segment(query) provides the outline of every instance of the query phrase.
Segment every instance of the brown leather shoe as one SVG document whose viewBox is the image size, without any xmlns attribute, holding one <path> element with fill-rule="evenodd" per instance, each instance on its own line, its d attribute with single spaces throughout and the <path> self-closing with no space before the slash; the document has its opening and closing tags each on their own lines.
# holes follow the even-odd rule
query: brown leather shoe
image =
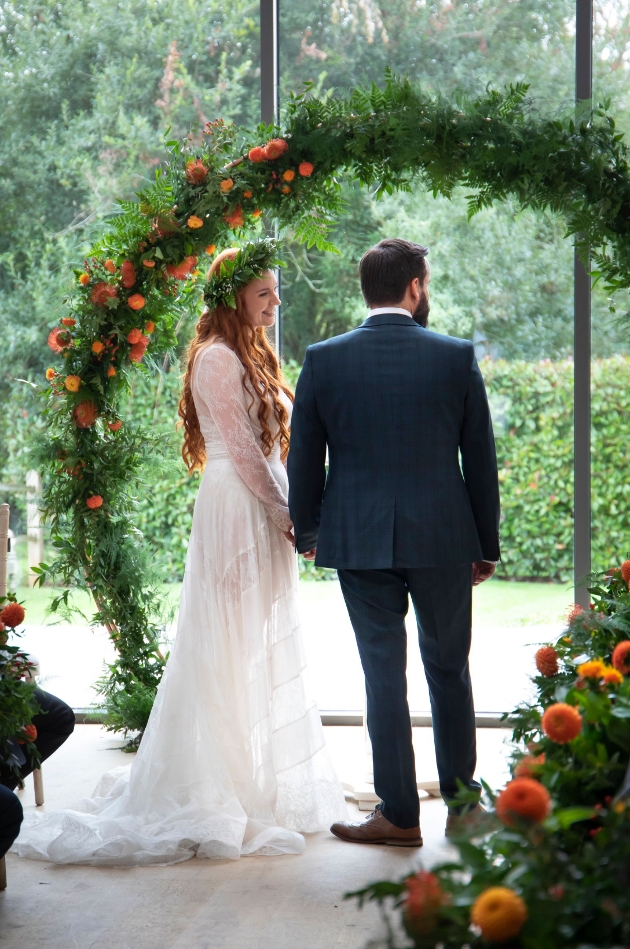
<svg viewBox="0 0 630 949">
<path fill-rule="evenodd" d="M 386 819 L 378 807 L 363 822 L 335 822 L 330 829 L 333 834 L 344 841 L 357 843 L 387 845 L 402 847 L 421 847 L 423 843 L 419 826 L 407 829 L 399 828 Z"/>
<path fill-rule="evenodd" d="M 480 803 L 471 810 L 463 814 L 449 813 L 447 817 L 445 832 L 445 836 L 455 836 L 472 832 L 483 823 L 484 817 L 487 813 L 484 807 Z"/>
</svg>

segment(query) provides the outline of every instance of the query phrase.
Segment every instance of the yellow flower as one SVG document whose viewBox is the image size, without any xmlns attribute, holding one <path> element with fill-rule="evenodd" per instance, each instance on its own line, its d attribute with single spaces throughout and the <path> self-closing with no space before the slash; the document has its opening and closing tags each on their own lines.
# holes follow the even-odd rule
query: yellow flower
<svg viewBox="0 0 630 949">
<path fill-rule="evenodd" d="M 81 384 L 81 378 L 77 375 L 68 375 L 63 383 L 68 391 L 74 393 L 78 392 Z"/>
<path fill-rule="evenodd" d="M 48 368 L 45 375 L 47 380 L 50 381 L 55 377 L 56 373 L 54 369 L 52 368 Z"/>
<path fill-rule="evenodd" d="M 225 193 L 229 192 L 234 186 L 234 182 L 232 178 L 228 178 L 221 181 L 220 186 L 221 192 Z"/>
<path fill-rule="evenodd" d="M 90 276 L 86 273 L 81 273 L 78 279 L 80 284 L 85 287 L 90 281 Z"/>
<path fill-rule="evenodd" d="M 202 228 L 204 223 L 202 219 L 195 215 L 191 215 L 187 221 L 187 226 L 192 229 L 197 229 Z"/>
<path fill-rule="evenodd" d="M 601 660 L 598 659 L 594 660 L 590 660 L 579 665 L 577 669 L 578 675 L 584 678 L 593 679 L 599 679 L 603 677 L 606 667 L 604 663 Z"/>
<path fill-rule="evenodd" d="M 98 340 L 92 342 L 91 351 L 97 355 L 101 353 L 105 349 L 104 343 Z"/>
<path fill-rule="evenodd" d="M 622 673 L 610 666 L 605 666 L 603 677 L 604 682 L 609 685 L 620 685 L 624 680 Z"/>
<path fill-rule="evenodd" d="M 505 942 L 515 937 L 521 930 L 528 916 L 527 908 L 524 900 L 512 890 L 503 886 L 496 886 L 488 889 L 479 896 L 473 905 L 471 912 L 471 921 L 480 928 L 484 939 L 493 942 Z"/>
</svg>

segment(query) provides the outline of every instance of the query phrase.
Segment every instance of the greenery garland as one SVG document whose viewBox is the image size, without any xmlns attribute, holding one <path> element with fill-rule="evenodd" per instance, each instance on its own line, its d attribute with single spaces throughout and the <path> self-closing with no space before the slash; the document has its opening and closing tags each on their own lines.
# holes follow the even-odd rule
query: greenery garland
<svg viewBox="0 0 630 949">
<path fill-rule="evenodd" d="M 199 303 L 198 279 L 202 258 L 262 230 L 261 215 L 304 242 L 335 251 L 326 236 L 343 208 L 338 177 L 342 172 L 381 194 L 418 186 L 449 197 L 460 183 L 471 189 L 470 214 L 512 194 L 524 206 L 562 213 L 583 252 L 590 247 L 597 273 L 611 291 L 630 286 L 630 181 L 628 150 L 611 117 L 598 108 L 565 118 L 540 118 L 521 84 L 474 99 L 433 97 L 388 74 L 384 88 L 357 89 L 350 97 L 317 99 L 309 90 L 290 99 L 283 127 L 263 126 L 252 132 L 217 120 L 204 127 L 202 144 L 171 142 L 168 164 L 134 202 L 123 202 L 103 239 L 91 250 L 68 302 L 68 311 L 50 333 L 49 344 L 62 361 L 47 371 L 46 437 L 36 453 L 45 475 L 43 510 L 51 526 L 55 563 L 38 567 L 40 578 L 91 590 L 97 609 L 91 622 L 106 626 L 119 656 L 101 686 L 119 727 L 124 729 L 130 695 L 139 690 L 145 710 L 158 684 L 166 658 L 159 647 L 166 616 L 134 525 L 137 487 L 145 460 L 156 455 L 155 438 L 118 412 L 134 373 L 175 344 L 178 325 Z M 53 602 L 54 610 L 68 607 L 68 590 Z"/>
</svg>

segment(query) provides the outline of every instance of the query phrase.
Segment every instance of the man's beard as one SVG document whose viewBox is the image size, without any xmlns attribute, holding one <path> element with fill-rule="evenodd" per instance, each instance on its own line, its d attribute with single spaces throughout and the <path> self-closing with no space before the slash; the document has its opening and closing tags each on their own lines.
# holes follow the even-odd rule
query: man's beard
<svg viewBox="0 0 630 949">
<path fill-rule="evenodd" d="M 415 322 L 426 328 L 430 311 L 429 300 L 427 294 L 423 292 L 420 300 L 412 316 Z"/>
</svg>

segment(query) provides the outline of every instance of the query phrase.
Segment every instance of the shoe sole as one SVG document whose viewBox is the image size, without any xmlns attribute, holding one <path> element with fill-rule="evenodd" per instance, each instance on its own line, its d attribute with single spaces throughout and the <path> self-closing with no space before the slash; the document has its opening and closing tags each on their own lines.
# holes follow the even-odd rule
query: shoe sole
<svg viewBox="0 0 630 949">
<path fill-rule="evenodd" d="M 388 838 L 375 840 L 363 840 L 344 836 L 334 831 L 331 831 L 337 838 L 345 842 L 373 845 L 385 845 L 398 847 L 415 848 L 423 847 L 423 840 L 421 837 L 413 840 L 404 840 L 392 838 Z"/>
</svg>

